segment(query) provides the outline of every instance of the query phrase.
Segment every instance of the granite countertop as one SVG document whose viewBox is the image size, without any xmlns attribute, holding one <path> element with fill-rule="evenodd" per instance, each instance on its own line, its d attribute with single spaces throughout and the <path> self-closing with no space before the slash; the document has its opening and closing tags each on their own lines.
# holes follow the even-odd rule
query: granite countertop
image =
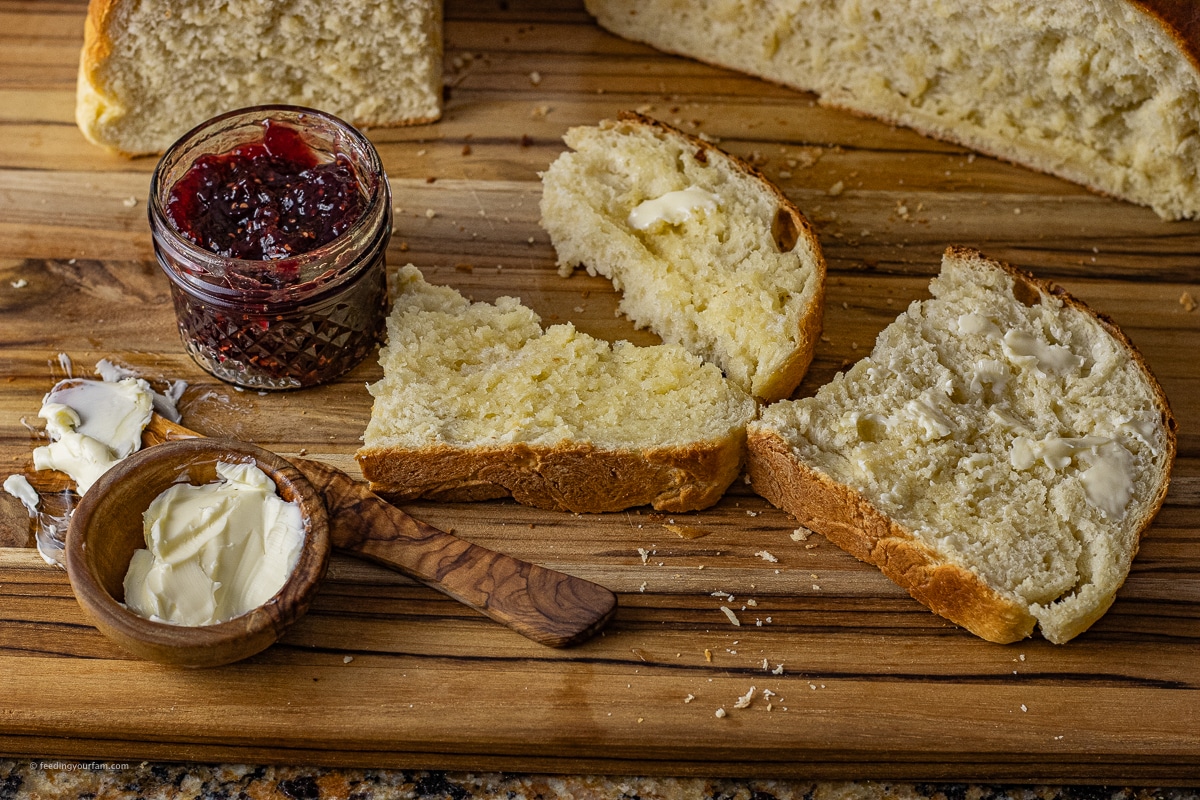
<svg viewBox="0 0 1200 800">
<path fill-rule="evenodd" d="M 287 800 L 377 800 L 385 797 L 412 800 L 655 800 L 1193 800 L 1200 797 L 1200 790 L 1181 788 L 860 782 L 821 782 L 733 779 L 529 775 L 491 773 L 156 763 L 88 762 L 51 759 L 0 760 L 0 800 L 67 798 L 83 800 L 267 800 L 278 797 Z"/>
</svg>

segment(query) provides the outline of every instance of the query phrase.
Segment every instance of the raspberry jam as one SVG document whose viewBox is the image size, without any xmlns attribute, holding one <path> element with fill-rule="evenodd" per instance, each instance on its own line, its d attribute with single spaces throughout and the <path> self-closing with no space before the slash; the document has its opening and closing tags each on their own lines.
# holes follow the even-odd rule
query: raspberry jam
<svg viewBox="0 0 1200 800">
<path fill-rule="evenodd" d="M 355 366 L 373 349 L 381 335 L 386 309 L 385 252 L 391 231 L 391 193 L 377 152 L 359 132 L 328 114 L 291 106 L 262 106 L 218 116 L 182 137 L 161 159 L 151 183 L 150 218 L 158 262 L 169 277 L 179 327 L 186 349 L 203 368 L 222 380 L 256 389 L 298 388 L 327 382 Z"/>
<path fill-rule="evenodd" d="M 268 119 L 263 122 L 263 141 L 241 145 L 227 153 L 202 155 L 170 190 L 166 212 L 172 224 L 181 235 L 202 248 L 231 259 L 260 260 L 287 259 L 323 246 L 348 229 L 361 215 L 365 200 L 360 192 L 355 172 L 347 157 L 338 153 L 332 161 L 321 161 L 296 130 Z M 266 273 L 277 286 L 292 282 L 294 276 L 272 269 Z"/>
</svg>

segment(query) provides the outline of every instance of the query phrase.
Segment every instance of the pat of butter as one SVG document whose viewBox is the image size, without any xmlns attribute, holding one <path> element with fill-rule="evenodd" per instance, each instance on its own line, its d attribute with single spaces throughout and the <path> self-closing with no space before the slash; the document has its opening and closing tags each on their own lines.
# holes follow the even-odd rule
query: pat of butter
<svg viewBox="0 0 1200 800">
<path fill-rule="evenodd" d="M 20 501 L 26 509 L 30 516 L 36 516 L 40 497 L 38 493 L 24 476 L 20 474 L 12 474 L 6 478 L 3 484 L 3 489 L 9 494 Z"/>
<path fill-rule="evenodd" d="M 951 433 L 953 429 L 953 421 L 939 410 L 929 391 L 925 392 L 920 398 L 909 401 L 904 408 L 923 430 L 923 437 L 926 441 L 943 438 Z"/>
<path fill-rule="evenodd" d="M 39 416 L 46 420 L 46 429 L 52 440 L 51 444 L 33 450 L 33 462 L 36 469 L 55 469 L 66 473 L 75 481 L 78 493 L 82 495 L 115 463 L 140 448 L 142 431 L 150 420 L 153 410 L 153 392 L 145 380 L 126 378 L 115 382 L 88 380 L 67 381 L 54 388 L 45 398 Z"/>
<path fill-rule="evenodd" d="M 1050 373 L 1062 374 L 1080 368 L 1084 362 L 1084 358 L 1074 355 L 1069 348 L 1044 342 L 1028 332 L 1015 330 L 1010 330 L 1003 336 L 1003 348 L 1006 355 L 1015 363 L 1022 366 L 1032 364 L 1043 378 Z"/>
<path fill-rule="evenodd" d="M 976 335 L 985 334 L 989 336 L 1000 337 L 1000 328 L 985 316 L 975 313 L 967 313 L 959 316 L 957 320 L 957 326 L 960 334 L 967 335 Z"/>
<path fill-rule="evenodd" d="M 1083 472 L 1081 479 L 1087 499 L 1104 513 L 1106 517 L 1115 520 L 1121 518 L 1134 492 L 1133 472 L 1134 468 L 1134 455 L 1117 442 L 1109 442 L 1080 455 L 1081 460 L 1088 464 L 1088 469 Z"/>
<path fill-rule="evenodd" d="M 1010 460 L 1013 467 L 1019 470 L 1029 469 L 1040 459 L 1049 467 L 1055 470 L 1065 469 L 1076 457 L 1088 467 L 1080 476 L 1085 496 L 1090 504 L 1101 510 L 1107 518 L 1120 519 L 1134 492 L 1134 455 L 1116 440 L 1093 436 L 1067 438 L 1051 436 L 1039 441 L 1035 441 L 1022 437 L 1015 439 L 1010 450 Z"/>
<path fill-rule="evenodd" d="M 157 496 L 143 516 L 146 548 L 135 552 L 124 581 L 125 603 L 134 612 L 149 619 L 187 626 L 213 625 L 242 615 L 264 604 L 280 590 L 296 565 L 305 539 L 305 528 L 299 505 L 282 501 L 271 478 L 253 464 L 217 463 L 218 481 L 204 485 L 176 484 Z"/>
<path fill-rule="evenodd" d="M 633 209 L 628 217 L 627 222 L 632 228 L 643 231 L 648 230 L 662 223 L 677 225 L 689 220 L 698 210 L 713 214 L 718 208 L 719 196 L 696 187 L 690 187 L 683 190 L 673 191 L 654 199 L 646 200 Z"/>
</svg>

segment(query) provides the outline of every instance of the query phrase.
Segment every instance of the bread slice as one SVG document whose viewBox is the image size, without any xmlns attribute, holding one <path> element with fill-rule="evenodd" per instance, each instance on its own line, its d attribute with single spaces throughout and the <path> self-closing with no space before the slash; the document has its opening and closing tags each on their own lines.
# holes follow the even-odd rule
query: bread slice
<svg viewBox="0 0 1200 800">
<path fill-rule="evenodd" d="M 178 137 L 206 119 L 241 107 L 277 103 L 316 107 L 362 127 L 432 122 L 440 117 L 442 97 L 442 10 L 438 0 L 350 0 L 330 4 L 312 0 L 229 0 L 219 3 L 177 3 L 170 0 L 89 0 L 77 87 L 76 120 L 88 140 L 128 156 L 162 152 Z"/>
<path fill-rule="evenodd" d="M 1011 642 L 1029 635 L 1037 623 L 1046 639 L 1060 644 L 1081 633 L 1107 610 L 1128 572 L 1140 538 L 1164 501 L 1175 451 L 1175 425 L 1164 394 L 1133 345 L 1116 326 L 1059 289 L 968 249 L 948 249 L 929 300 L 915 302 L 880 334 L 872 353 L 809 398 L 770 405 L 748 431 L 749 473 L 756 491 L 853 555 L 876 566 L 931 609 L 990 641 Z"/>
<path fill-rule="evenodd" d="M 542 176 L 541 223 L 550 235 L 564 276 L 580 266 L 611 279 L 623 295 L 618 308 L 638 324 L 722 367 L 727 377 L 762 401 L 788 397 L 806 373 L 821 326 L 825 263 L 812 227 L 797 208 L 755 168 L 705 142 L 650 118 L 626 111 L 617 120 L 569 130 L 564 139 L 573 150 L 560 156 Z"/>
<path fill-rule="evenodd" d="M 1151 207 L 1165 218 L 1193 218 L 1200 214 L 1200 27 L 1192 4 L 1168 0 L 1066 0 L 1050 3 L 1016 0 L 980 3 L 969 0 L 915 0 L 900 7 L 886 1 L 770 3 L 727 0 L 586 0 L 587 7 L 603 27 L 623 37 L 821 95 L 821 103 L 876 117 L 1074 181 L 1104 193 Z"/>
<path fill-rule="evenodd" d="M 562 323 L 542 330 L 537 315 L 514 298 L 472 303 L 451 288 L 429 285 L 410 264 L 395 275 L 394 305 L 388 321 L 388 341 L 380 356 L 385 376 L 369 388 L 375 402 L 357 459 L 373 491 L 398 499 L 477 500 L 511 495 L 518 502 L 543 508 L 579 512 L 614 511 L 648 503 L 661 510 L 688 511 L 712 505 L 740 472 L 744 460 L 745 428 L 756 412 L 756 402 L 722 376 L 719 370 L 673 344 L 638 348 L 625 341 L 609 345 Z"/>
</svg>

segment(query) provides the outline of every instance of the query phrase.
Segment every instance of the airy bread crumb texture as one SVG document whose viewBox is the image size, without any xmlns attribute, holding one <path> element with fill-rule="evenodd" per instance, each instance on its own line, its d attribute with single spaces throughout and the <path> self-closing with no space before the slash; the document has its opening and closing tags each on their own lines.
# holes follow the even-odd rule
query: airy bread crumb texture
<svg viewBox="0 0 1200 800">
<path fill-rule="evenodd" d="M 165 0 L 91 0 L 80 69 L 76 111 L 80 128 L 91 141 L 127 154 L 158 153 L 193 126 L 217 114 L 258 104 L 285 103 L 320 108 L 359 126 L 411 124 L 436 120 L 441 112 L 442 40 L 441 4 L 427 0 L 352 1 L 327 4 L 311 0 L 232 0 L 220 3 L 176 3 Z"/>
<path fill-rule="evenodd" d="M 358 460 L 374 488 L 390 495 L 479 497 L 509 494 L 528 504 L 579 511 L 614 510 L 646 502 L 671 511 L 714 502 L 740 471 L 746 425 L 756 412 L 754 401 L 720 374 L 719 370 L 674 345 L 638 347 L 623 341 L 610 345 L 562 323 L 543 330 L 536 314 L 513 297 L 502 297 L 493 303 L 471 302 L 453 289 L 428 284 L 411 264 L 394 275 L 394 306 L 388 321 L 388 342 L 380 354 L 385 377 L 369 387 L 375 401 Z"/>
<path fill-rule="evenodd" d="M 1193 218 L 1200 214 L 1200 82 L 1194 41 L 1188 41 L 1156 15 L 1156 7 L 1175 14 L 1177 4 L 1120 0 L 1069 0 L 1049 4 L 1032 0 L 915 0 L 898 13 L 894 4 L 878 0 L 830 3 L 807 0 L 768 3 L 739 0 L 587 0 L 587 7 L 604 27 L 627 38 L 820 94 L 823 103 L 871 115 L 1075 181 L 1105 193 L 1148 206 L 1165 218 Z M 1184 5 L 1177 13 L 1192 14 Z"/>
<path fill-rule="evenodd" d="M 1046 291 L 1014 271 L 966 250 L 951 250 L 931 288 L 933 299 L 915 302 L 880 334 L 872 353 L 809 398 L 770 405 L 751 427 L 751 475 L 755 475 L 755 450 L 772 436 L 783 440 L 795 460 L 828 481 L 849 488 L 851 497 L 866 506 L 859 519 L 881 514 L 895 526 L 890 535 L 910 540 L 923 561 L 958 566 L 1038 622 L 1045 638 L 1060 643 L 1080 633 L 1107 609 L 1128 573 L 1140 536 L 1163 501 L 1175 448 L 1172 418 L 1161 390 L 1124 335 L 1073 300 Z M 858 555 L 876 563 L 895 557 L 895 552 L 874 540 Z M 968 613 L 956 620 L 982 635 Z M 771 483 L 759 472 L 755 488 Z"/>
<path fill-rule="evenodd" d="M 563 276 L 580 266 L 610 279 L 623 294 L 618 308 L 634 322 L 720 366 L 728 378 L 763 401 L 789 396 L 807 370 L 821 323 L 825 265 L 817 239 L 803 215 L 771 184 L 748 165 L 697 139 L 649 118 L 627 112 L 618 120 L 569 130 L 564 139 L 573 151 L 562 154 L 542 176 L 541 224 L 549 232 Z M 697 198 L 665 210 L 658 218 L 652 212 L 643 229 L 636 228 L 630 214 L 685 195 Z"/>
</svg>

